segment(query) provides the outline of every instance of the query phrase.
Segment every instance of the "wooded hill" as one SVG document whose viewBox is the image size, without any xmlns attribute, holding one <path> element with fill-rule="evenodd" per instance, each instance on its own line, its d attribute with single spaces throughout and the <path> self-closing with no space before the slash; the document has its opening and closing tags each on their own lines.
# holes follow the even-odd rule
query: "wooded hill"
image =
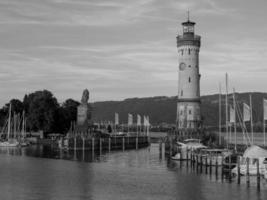
<svg viewBox="0 0 267 200">
<path fill-rule="evenodd" d="M 158 97 L 138 98 L 134 98 L 126 99 L 122 101 L 112 101 L 96 102 L 91 104 L 93 108 L 93 119 L 96 121 L 114 121 L 114 114 L 115 112 L 119 113 L 120 123 L 127 123 L 127 119 L 128 113 L 134 114 L 134 122 L 136 122 L 136 114 L 145 115 L 149 115 L 150 121 L 153 125 L 164 123 L 175 124 L 176 114 L 176 107 L 177 97 L 156 96 Z M 219 98 L 218 94 L 213 95 L 201 96 L 201 110 L 204 121 L 204 126 L 218 126 L 219 114 Z M 241 113 L 243 112 L 242 103 L 247 103 L 249 106 L 249 95 L 252 94 L 253 116 L 253 120 L 256 125 L 262 125 L 263 107 L 263 98 L 267 98 L 267 93 L 252 92 L 254 93 L 236 93 L 235 95 L 238 106 Z M 225 122 L 225 95 L 222 95 L 222 121 Z M 229 94 L 229 104 L 233 105 L 232 104 L 232 94 Z"/>
</svg>

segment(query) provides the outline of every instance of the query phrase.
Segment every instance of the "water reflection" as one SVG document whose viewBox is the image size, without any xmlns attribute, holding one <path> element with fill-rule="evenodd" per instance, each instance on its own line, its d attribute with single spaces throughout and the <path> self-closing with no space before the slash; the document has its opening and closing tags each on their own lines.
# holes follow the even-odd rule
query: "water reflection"
<svg viewBox="0 0 267 200">
<path fill-rule="evenodd" d="M 241 185 L 238 186 L 234 177 L 231 184 L 226 176 L 222 176 L 221 168 L 216 169 L 197 166 L 189 162 L 181 162 L 171 160 L 165 157 L 164 152 L 160 152 L 158 144 L 152 144 L 150 147 L 145 149 L 113 152 L 95 152 L 78 150 L 76 151 L 65 151 L 49 146 L 33 146 L 25 148 L 0 148 L 0 155 L 1 171 L 6 173 L 0 173 L 0 195 L 6 199 L 55 199 L 59 200 L 78 199 L 86 200 L 91 199 L 95 200 L 100 199 L 151 199 L 155 200 L 170 199 L 197 199 L 201 200 L 208 199 L 267 199 L 267 185 L 263 181 L 261 193 L 256 191 L 256 183 L 251 178 L 251 186 L 247 188 L 244 178 L 241 179 Z M 43 158 L 37 159 L 33 157 Z"/>
</svg>

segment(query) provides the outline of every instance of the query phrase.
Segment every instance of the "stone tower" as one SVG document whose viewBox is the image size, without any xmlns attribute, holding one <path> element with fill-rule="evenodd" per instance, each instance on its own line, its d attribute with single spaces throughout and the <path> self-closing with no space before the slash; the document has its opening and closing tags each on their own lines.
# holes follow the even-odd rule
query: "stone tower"
<svg viewBox="0 0 267 200">
<path fill-rule="evenodd" d="M 178 72 L 179 76 L 178 81 L 178 91 L 177 114 L 177 126 L 178 132 L 190 130 L 191 131 L 195 131 L 199 128 L 201 123 L 200 104 L 200 85 L 199 62 L 199 53 L 201 42 L 201 37 L 194 34 L 194 27 L 195 23 L 189 20 L 189 14 L 188 16 L 188 20 L 182 23 L 183 30 L 183 34 L 177 36 L 178 59 L 179 63 L 179 67 Z"/>
</svg>

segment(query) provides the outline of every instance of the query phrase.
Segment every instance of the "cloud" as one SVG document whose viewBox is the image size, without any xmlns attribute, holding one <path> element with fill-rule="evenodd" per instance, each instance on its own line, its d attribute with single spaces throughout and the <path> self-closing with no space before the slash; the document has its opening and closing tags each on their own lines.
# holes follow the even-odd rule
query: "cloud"
<svg viewBox="0 0 267 200">
<path fill-rule="evenodd" d="M 217 92 L 217 80 L 224 80 L 224 73 L 228 72 L 236 88 L 240 90 L 254 90 L 265 91 L 264 85 L 265 81 L 266 45 L 266 27 L 262 26 L 265 22 L 265 2 L 252 3 L 248 1 L 190 0 L 171 0 L 167 1 L 157 0 L 74 0 L 0 0 L 0 85 L 0 104 L 4 104 L 10 99 L 14 97 L 22 98 L 25 93 L 46 88 L 52 91 L 60 101 L 70 97 L 79 100 L 82 90 L 87 87 L 91 92 L 93 101 L 100 100 L 121 99 L 132 97 L 163 95 L 176 96 L 178 71 L 178 61 L 175 36 L 183 31 L 180 23 L 187 19 L 186 12 L 190 10 L 191 19 L 196 22 L 196 33 L 202 36 L 202 46 L 200 52 L 201 94 Z"/>
</svg>

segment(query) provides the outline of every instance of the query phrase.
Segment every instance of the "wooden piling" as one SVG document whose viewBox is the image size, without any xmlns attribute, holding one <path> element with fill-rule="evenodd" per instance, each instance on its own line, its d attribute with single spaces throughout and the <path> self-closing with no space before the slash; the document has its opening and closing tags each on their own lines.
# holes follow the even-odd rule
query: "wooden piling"
<svg viewBox="0 0 267 200">
<path fill-rule="evenodd" d="M 111 138 L 109 136 L 109 146 L 108 147 L 110 153 L 111 150 Z"/>
<path fill-rule="evenodd" d="M 257 189 L 260 190 L 260 175 L 259 164 L 259 160 L 258 158 L 256 162 L 257 168 Z"/>
<path fill-rule="evenodd" d="M 212 157 L 210 155 L 210 164 L 209 162 L 210 170 L 210 175 L 212 172 Z"/>
<path fill-rule="evenodd" d="M 136 151 L 138 148 L 138 137 L 136 137 Z"/>
<path fill-rule="evenodd" d="M 240 169 L 240 158 L 238 155 L 237 162 L 237 184 L 240 184 L 240 176 L 241 178 Z"/>
<path fill-rule="evenodd" d="M 83 136 L 82 140 L 83 144 L 82 142 L 82 148 L 84 153 L 85 147 L 85 138 Z"/>
<path fill-rule="evenodd" d="M 76 152 L 77 145 L 76 136 L 74 139 L 74 149 Z"/>
<path fill-rule="evenodd" d="M 170 140 L 169 142 L 169 155 L 171 158 L 172 154 L 172 144 Z"/>
<path fill-rule="evenodd" d="M 250 180 L 249 167 L 249 160 L 251 159 L 247 158 L 246 159 L 246 170 L 247 168 L 246 173 L 246 181 L 248 188 L 250 184 Z"/>
<path fill-rule="evenodd" d="M 159 147 L 159 156 L 161 160 L 162 157 L 162 140 L 160 140 Z"/>
<path fill-rule="evenodd" d="M 123 136 L 122 141 L 122 149 L 124 152 L 125 148 L 125 138 Z"/>
<path fill-rule="evenodd" d="M 100 156 L 102 152 L 102 138 L 99 138 L 99 146 L 100 144 L 99 148 Z"/>
<path fill-rule="evenodd" d="M 228 161 L 228 169 L 229 171 L 228 170 L 229 176 L 229 181 L 231 182 L 232 175 L 231 172 L 231 153 L 228 158 L 229 158 Z"/>
<path fill-rule="evenodd" d="M 217 175 L 218 171 L 218 155 L 216 155 L 215 167 L 216 173 Z"/>
<path fill-rule="evenodd" d="M 95 144 L 94 146 L 95 140 L 94 136 L 92 139 L 92 151 L 94 154 Z"/>
</svg>

